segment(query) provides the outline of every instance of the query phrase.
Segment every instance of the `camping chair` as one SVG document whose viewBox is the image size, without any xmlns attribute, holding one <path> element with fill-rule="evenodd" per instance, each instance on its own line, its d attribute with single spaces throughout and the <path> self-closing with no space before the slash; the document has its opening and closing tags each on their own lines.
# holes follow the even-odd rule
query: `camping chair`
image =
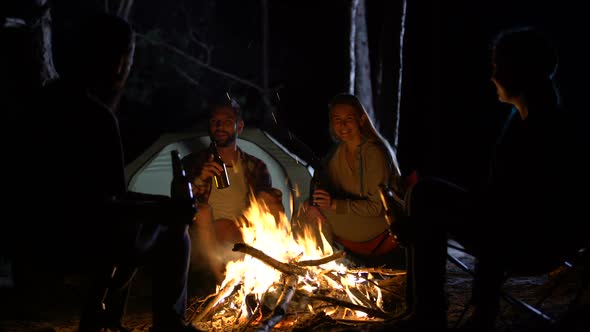
<svg viewBox="0 0 590 332">
<path fill-rule="evenodd" d="M 531 303 L 517 297 L 504 290 L 501 291 L 501 298 L 512 307 L 531 314 L 550 328 L 558 328 L 570 323 L 566 319 L 570 319 L 568 313 L 575 310 L 580 303 L 583 292 L 587 289 L 590 275 L 588 268 L 590 259 L 590 252 L 587 245 L 568 258 L 564 259 L 562 267 L 551 271 L 547 271 L 547 273 L 553 272 L 561 270 L 548 286 L 539 295 L 535 303 Z M 572 274 L 579 279 L 578 284 L 572 295 L 567 308 L 564 312 L 558 316 L 542 308 L 544 303 L 553 295 L 555 295 L 556 291 Z M 450 239 L 447 244 L 448 250 L 447 257 L 449 262 L 468 274 L 473 277 L 475 272 L 470 265 L 460 258 L 458 254 L 466 255 L 470 255 L 466 249 Z M 471 303 L 466 303 L 463 310 L 455 322 L 455 327 L 460 326 L 464 321 L 466 314 L 471 307 Z M 505 280 L 514 277 L 523 276 L 519 273 L 511 274 L 510 271 Z M 500 316 L 504 313 L 500 312 Z"/>
<path fill-rule="evenodd" d="M 562 326 L 569 313 L 575 310 L 575 306 L 579 306 L 583 293 L 587 288 L 590 279 L 589 264 L 590 256 L 588 242 L 579 251 L 563 261 L 563 269 L 565 269 L 565 273 L 561 273 L 554 281 L 552 285 L 545 290 L 536 303 L 532 304 L 502 290 L 501 297 L 512 306 L 519 308 L 533 314 L 544 322 L 553 327 Z M 582 278 L 581 282 L 575 291 L 568 308 L 564 314 L 557 317 L 545 310 L 541 308 L 543 302 L 547 300 L 564 281 L 571 272 Z M 450 239 L 447 244 L 447 258 L 449 262 L 468 274 L 474 277 L 474 271 L 471 266 L 461 259 L 457 253 L 465 255 L 470 255 L 467 250 Z M 391 190 L 387 187 L 383 187 L 380 192 L 382 201 L 387 215 L 393 213 L 393 204 L 398 204 L 398 210 L 404 208 L 393 198 Z M 455 324 L 457 326 L 461 325 L 464 317 L 471 307 L 471 303 L 467 303 Z M 521 274 L 507 275 L 512 278 Z M 407 301 L 412 301 L 412 299 L 407 299 Z"/>
</svg>

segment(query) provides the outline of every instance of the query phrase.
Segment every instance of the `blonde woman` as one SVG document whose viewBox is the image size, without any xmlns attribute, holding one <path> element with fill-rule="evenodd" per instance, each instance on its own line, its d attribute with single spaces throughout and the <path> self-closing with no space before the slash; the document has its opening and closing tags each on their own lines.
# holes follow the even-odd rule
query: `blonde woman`
<svg viewBox="0 0 590 332">
<path fill-rule="evenodd" d="M 398 164 L 390 146 L 375 129 L 365 109 L 356 96 L 348 94 L 338 94 L 329 102 L 329 128 L 334 144 L 322 162 L 314 177 L 318 182 L 318 186 L 310 195 L 314 204 L 305 203 L 298 219 L 299 226 L 320 226 L 323 234 L 332 245 L 339 247 L 360 259 L 360 263 L 369 265 L 380 257 L 393 258 L 392 252 L 400 248 L 389 234 L 382 204 L 379 195 L 379 185 L 395 186 L 399 182 L 400 174 Z"/>
</svg>

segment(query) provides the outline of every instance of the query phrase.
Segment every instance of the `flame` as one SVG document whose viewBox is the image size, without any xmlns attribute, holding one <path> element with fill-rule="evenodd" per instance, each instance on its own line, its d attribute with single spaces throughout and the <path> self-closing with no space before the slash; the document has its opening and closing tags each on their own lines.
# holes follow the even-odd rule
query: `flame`
<svg viewBox="0 0 590 332">
<path fill-rule="evenodd" d="M 244 214 L 246 221 L 241 220 L 240 228 L 244 242 L 264 252 L 275 259 L 282 262 L 290 262 L 294 260 L 307 260 L 316 259 L 333 254 L 333 250 L 324 236 L 318 241 L 310 229 L 305 229 L 303 236 L 297 237 L 293 234 L 290 222 L 283 213 L 279 213 L 280 220 L 276 220 L 262 200 L 258 201 L 255 197 L 251 197 L 251 204 Z M 222 287 L 230 280 L 234 279 L 242 282 L 246 293 L 251 292 L 259 294 L 265 291 L 275 282 L 280 279 L 280 272 L 260 261 L 249 256 L 245 256 L 242 260 L 229 262 L 226 266 L 226 274 Z M 322 243 L 321 247 L 317 243 Z"/>
<path fill-rule="evenodd" d="M 304 229 L 302 235 L 295 235 L 292 230 L 291 225 L 284 213 L 280 213 L 277 221 L 264 202 L 258 200 L 252 195 L 250 207 L 244 212 L 245 220 L 240 220 L 240 226 L 243 242 L 265 253 L 278 261 L 290 263 L 299 261 L 319 259 L 334 254 L 334 250 L 320 231 L 320 238 L 309 228 Z M 264 293 L 274 289 L 281 276 L 281 272 L 269 266 L 263 262 L 248 255 L 244 255 L 242 259 L 228 262 L 225 271 L 225 278 L 218 288 L 218 292 L 224 290 L 228 293 L 220 297 L 220 302 L 229 294 L 228 289 L 232 289 L 236 285 L 240 284 L 241 288 L 238 300 L 241 304 L 241 312 L 246 314 L 247 308 L 245 299 L 247 294 L 254 294 L 259 301 Z M 352 303 L 363 304 L 349 289 L 360 282 L 366 282 L 366 280 L 349 273 L 344 265 L 332 261 L 316 267 L 306 267 L 311 273 L 305 276 L 300 276 L 298 282 L 302 290 L 311 293 L 319 287 L 318 275 L 336 272 L 341 278 L 325 278 L 328 284 L 335 289 L 340 289 L 344 288 Z M 336 309 L 326 309 L 326 315 L 336 313 Z M 366 317 L 365 312 L 356 311 L 357 317 Z M 314 311 L 312 307 L 308 305 L 310 312 Z"/>
</svg>

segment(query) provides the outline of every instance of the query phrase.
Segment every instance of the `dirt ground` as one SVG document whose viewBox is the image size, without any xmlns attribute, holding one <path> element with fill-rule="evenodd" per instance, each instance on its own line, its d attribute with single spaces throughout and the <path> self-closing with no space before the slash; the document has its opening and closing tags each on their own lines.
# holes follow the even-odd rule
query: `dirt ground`
<svg viewBox="0 0 590 332">
<path fill-rule="evenodd" d="M 0 288 L 0 331 L 13 332 L 30 331 L 34 332 L 45 331 L 73 332 L 77 330 L 79 315 L 79 304 L 83 296 L 84 280 L 81 276 L 72 275 L 59 282 L 29 290 L 28 294 L 15 294 L 8 288 Z M 542 304 L 542 308 L 556 317 L 564 317 L 568 303 L 572 300 L 581 281 L 580 273 L 572 273 L 572 270 L 560 269 L 549 274 L 535 277 L 510 278 L 505 285 L 505 290 L 516 297 L 533 303 L 543 296 L 560 277 L 563 281 Z M 151 325 L 151 315 L 150 311 L 151 301 L 151 283 L 149 271 L 140 270 L 132 287 L 124 324 L 135 332 L 148 331 Z M 459 326 L 469 315 L 469 309 L 461 321 L 461 316 L 470 296 L 471 277 L 453 264 L 448 263 L 447 292 L 449 296 L 449 308 L 448 313 L 449 327 Z M 503 312 L 498 322 L 497 331 L 524 331 L 549 328 L 547 324 L 537 317 L 503 301 Z M 571 319 L 567 320 L 567 327 L 558 326 L 558 330 L 579 331 L 590 331 L 590 291 L 585 289 Z M 204 286 L 203 279 L 207 277 L 200 273 L 192 273 L 189 284 L 191 298 L 195 300 L 211 293 L 213 285 Z M 470 256 L 460 257 L 471 265 L 473 261 Z M 371 329 L 358 328 L 362 331 Z M 456 255 L 462 255 L 457 252 L 452 253 Z"/>
</svg>

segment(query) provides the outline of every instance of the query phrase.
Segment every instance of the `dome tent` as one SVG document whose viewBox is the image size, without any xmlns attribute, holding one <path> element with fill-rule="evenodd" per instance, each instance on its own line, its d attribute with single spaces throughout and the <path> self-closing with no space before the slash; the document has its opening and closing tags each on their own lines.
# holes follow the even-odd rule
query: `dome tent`
<svg viewBox="0 0 590 332">
<path fill-rule="evenodd" d="M 280 189 L 283 194 L 283 204 L 286 216 L 290 221 L 294 212 L 308 196 L 309 185 L 313 172 L 311 165 L 293 153 L 267 132 L 258 128 L 245 128 L 243 132 L 238 138 L 238 145 L 243 151 L 260 159 L 266 163 L 272 179 L 273 187 Z M 172 166 L 170 154 L 171 150 L 178 150 L 181 157 L 209 146 L 210 140 L 207 131 L 202 129 L 182 132 L 163 134 L 154 143 L 126 167 L 126 173 L 128 177 L 128 189 L 136 192 L 165 195 L 170 196 L 170 185 L 172 178 Z"/>
</svg>

